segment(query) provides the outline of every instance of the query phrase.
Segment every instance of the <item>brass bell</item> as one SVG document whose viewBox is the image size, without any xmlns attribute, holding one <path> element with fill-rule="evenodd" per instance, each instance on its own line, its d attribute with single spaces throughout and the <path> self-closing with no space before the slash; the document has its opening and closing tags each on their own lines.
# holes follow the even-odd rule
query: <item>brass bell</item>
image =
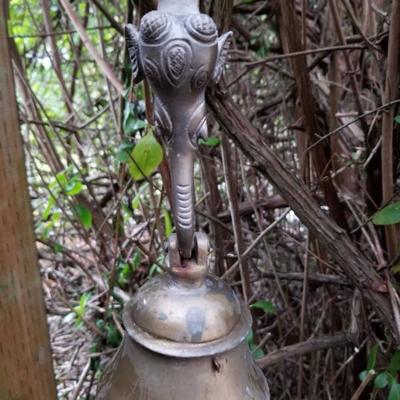
<svg viewBox="0 0 400 400">
<path fill-rule="evenodd" d="M 143 16 L 138 32 L 131 24 L 126 29 L 126 39 L 132 67 L 133 82 L 138 82 L 146 76 L 154 94 L 156 131 L 167 143 L 172 186 L 172 196 L 176 234 L 170 237 L 167 261 L 167 273 L 152 279 L 140 289 L 124 309 L 123 318 L 126 333 L 120 348 L 105 372 L 98 389 L 97 400 L 270 400 L 266 379 L 253 361 L 245 339 L 251 327 L 251 315 L 246 306 L 228 285 L 208 272 L 208 240 L 205 234 L 194 231 L 193 188 L 193 160 L 198 138 L 207 136 L 205 93 L 207 85 L 218 80 L 222 72 L 231 33 L 227 33 L 218 38 L 217 28 L 210 17 L 199 12 L 198 0 L 159 0 L 158 9 Z"/>
<path fill-rule="evenodd" d="M 117 354 L 108 367 L 100 383 L 97 400 L 270 400 L 267 382 L 260 369 L 255 365 L 245 339 L 251 327 L 251 317 L 247 308 L 230 287 L 221 280 L 207 273 L 207 263 L 208 241 L 204 234 L 197 232 L 195 236 L 196 258 L 188 261 L 184 268 L 174 264 L 179 257 L 175 234 L 171 237 L 168 257 L 169 261 L 168 272 L 151 280 L 143 286 L 125 308 L 123 316 L 124 324 L 127 332 Z"/>
</svg>

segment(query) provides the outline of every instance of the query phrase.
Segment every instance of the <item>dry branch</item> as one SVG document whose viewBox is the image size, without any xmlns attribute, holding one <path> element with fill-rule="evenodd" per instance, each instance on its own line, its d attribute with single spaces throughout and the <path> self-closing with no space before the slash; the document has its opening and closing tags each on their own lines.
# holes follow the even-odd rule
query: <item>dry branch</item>
<svg viewBox="0 0 400 400">
<path fill-rule="evenodd" d="M 85 46 L 93 58 L 98 64 L 100 69 L 103 74 L 112 84 L 119 94 L 121 94 L 123 90 L 123 85 L 117 77 L 111 67 L 101 56 L 90 40 L 85 28 L 83 26 L 73 8 L 71 4 L 68 0 L 59 0 L 75 28 L 78 32 Z"/>
<path fill-rule="evenodd" d="M 314 199 L 308 188 L 293 175 L 288 170 L 282 162 L 269 147 L 263 138 L 246 117 L 235 105 L 220 92 L 216 92 L 214 96 L 208 96 L 208 103 L 218 121 L 226 132 L 253 163 L 255 167 L 277 187 L 281 194 L 303 223 L 307 226 L 314 237 L 329 251 L 330 255 L 342 269 L 351 281 L 369 301 L 371 305 L 377 313 L 386 323 L 395 339 L 400 342 L 400 336 L 394 323 L 386 284 L 376 271 L 374 266 L 357 248 L 343 229 L 324 213 L 319 205 Z"/>
<path fill-rule="evenodd" d="M 316 338 L 310 339 L 306 341 L 287 346 L 272 352 L 256 361 L 261 368 L 266 368 L 293 357 L 317 351 L 338 347 L 343 347 L 352 344 L 351 336 L 343 332 L 332 336 L 323 336 Z"/>
</svg>

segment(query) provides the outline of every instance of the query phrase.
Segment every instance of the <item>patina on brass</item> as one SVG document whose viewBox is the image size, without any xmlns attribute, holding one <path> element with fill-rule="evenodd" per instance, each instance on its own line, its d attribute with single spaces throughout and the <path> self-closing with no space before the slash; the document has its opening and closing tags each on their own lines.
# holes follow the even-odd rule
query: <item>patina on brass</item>
<svg viewBox="0 0 400 400">
<path fill-rule="evenodd" d="M 205 100 L 205 89 L 210 82 L 216 82 L 220 79 L 229 44 L 230 32 L 218 38 L 216 25 L 209 16 L 199 13 L 197 1 L 181 1 L 161 0 L 157 11 L 150 12 L 141 19 L 139 33 L 132 24 L 126 26 L 126 35 L 128 48 L 133 68 L 133 82 L 138 82 L 145 76 L 150 83 L 155 96 L 155 122 L 158 133 L 168 143 L 173 196 L 174 215 L 178 244 L 183 258 L 191 258 L 194 233 L 193 198 L 193 154 L 199 138 L 207 139 L 207 120 Z"/>
<path fill-rule="evenodd" d="M 123 317 L 126 334 L 122 344 L 100 382 L 96 400 L 269 400 L 269 392 L 265 378 L 252 359 L 245 338 L 251 327 L 251 315 L 242 301 L 229 286 L 208 272 L 208 241 L 206 235 L 194 230 L 193 193 L 193 161 L 198 139 L 207 137 L 207 122 L 205 102 L 205 89 L 209 83 L 218 81 L 225 61 L 230 32 L 218 38 L 217 29 L 211 18 L 199 12 L 197 0 L 160 0 L 158 8 L 142 17 L 139 32 L 131 25 L 126 26 L 126 39 L 133 70 L 133 78 L 136 83 L 145 77 L 150 81 L 155 96 L 155 118 L 157 130 L 168 145 L 168 157 L 171 171 L 176 233 L 169 238 L 167 260 L 167 272 L 152 279 L 142 287 L 125 307 Z"/>
<path fill-rule="evenodd" d="M 151 280 L 141 288 L 133 299 L 127 304 L 123 315 L 124 325 L 127 333 L 116 356 L 108 367 L 101 381 L 97 398 L 99 400 L 249 400 L 269 400 L 269 393 L 267 383 L 262 373 L 255 365 L 246 343 L 245 338 L 251 326 L 251 316 L 244 304 L 224 282 L 207 273 L 207 261 L 208 245 L 206 235 L 196 232 L 195 239 L 196 256 L 183 267 L 174 263 L 180 258 L 175 234 L 171 237 L 167 263 L 169 272 Z"/>
</svg>

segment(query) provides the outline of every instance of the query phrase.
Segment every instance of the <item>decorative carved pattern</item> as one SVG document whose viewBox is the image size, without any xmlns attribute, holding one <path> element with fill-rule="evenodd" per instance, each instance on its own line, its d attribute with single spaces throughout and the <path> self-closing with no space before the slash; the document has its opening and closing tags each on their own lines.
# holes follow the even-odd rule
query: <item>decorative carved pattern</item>
<svg viewBox="0 0 400 400">
<path fill-rule="evenodd" d="M 128 24 L 125 28 L 125 36 L 129 57 L 132 67 L 132 78 L 133 82 L 137 83 L 143 79 L 143 73 L 138 55 L 139 55 L 139 37 L 138 33 L 136 29 L 132 24 Z"/>
<path fill-rule="evenodd" d="M 169 148 L 168 152 L 172 181 L 180 184 L 172 186 L 172 192 L 177 235 L 182 257 L 190 257 L 194 231 L 193 197 L 192 190 L 193 152 L 197 147 L 198 138 L 207 139 L 208 133 L 205 100 L 205 88 L 210 81 L 219 82 L 228 53 L 230 33 L 218 38 L 217 28 L 211 18 L 204 14 L 187 14 L 181 15 L 171 14 L 161 11 L 153 11 L 142 17 L 139 34 L 133 29 L 128 29 L 127 42 L 134 75 L 140 78 L 141 74 L 147 77 L 152 86 L 155 99 L 155 122 L 157 134 L 163 137 Z M 174 0 L 177 6 L 178 1 Z"/>
<path fill-rule="evenodd" d="M 203 101 L 195 110 L 188 124 L 187 133 L 193 146 L 197 149 L 197 143 L 200 138 L 206 140 L 208 137 L 207 116 L 206 111 L 205 104 Z"/>
<path fill-rule="evenodd" d="M 232 32 L 228 32 L 224 34 L 218 39 L 218 50 L 217 63 L 216 63 L 212 77 L 213 82 L 216 83 L 220 80 L 227 57 L 228 52 L 230 45 L 231 40 Z"/>
<path fill-rule="evenodd" d="M 184 229 L 190 229 L 192 226 L 192 214 L 193 210 L 192 197 L 192 189 L 191 185 L 181 185 L 177 184 L 176 191 L 177 199 L 176 210 L 177 224 Z"/>
<path fill-rule="evenodd" d="M 201 66 L 195 73 L 192 78 L 191 83 L 191 87 L 192 91 L 194 91 L 206 86 L 208 82 L 209 78 L 209 74 L 208 70 L 206 66 Z"/>
<path fill-rule="evenodd" d="M 169 32 L 170 19 L 167 15 L 161 12 L 157 11 L 152 11 L 145 15 L 142 19 L 140 27 L 141 37 L 144 42 L 157 42 L 164 38 Z"/>
<path fill-rule="evenodd" d="M 167 79 L 172 85 L 177 87 L 181 86 L 184 82 L 184 77 L 187 70 L 190 64 L 192 56 L 191 48 L 187 43 L 181 40 L 172 40 L 164 52 L 163 59 L 165 66 Z"/>
<path fill-rule="evenodd" d="M 157 130 L 157 134 L 162 135 L 165 141 L 168 143 L 170 142 L 172 137 L 173 125 L 171 119 L 167 110 L 165 106 L 158 100 L 157 100 L 155 104 L 155 125 Z"/>
<path fill-rule="evenodd" d="M 161 82 L 161 74 L 158 66 L 153 60 L 148 57 L 147 56 L 144 62 L 144 70 L 146 77 L 156 85 Z"/>
<path fill-rule="evenodd" d="M 207 43 L 215 41 L 217 37 L 217 29 L 215 24 L 213 20 L 208 16 L 204 14 L 193 15 L 188 17 L 185 21 L 185 25 L 187 30 L 191 36 L 200 41 Z"/>
</svg>

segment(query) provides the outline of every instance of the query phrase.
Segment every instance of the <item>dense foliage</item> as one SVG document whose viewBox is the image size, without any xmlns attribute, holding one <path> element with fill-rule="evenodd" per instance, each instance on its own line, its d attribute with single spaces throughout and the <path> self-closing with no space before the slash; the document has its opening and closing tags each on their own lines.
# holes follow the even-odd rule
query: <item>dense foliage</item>
<svg viewBox="0 0 400 400">
<path fill-rule="evenodd" d="M 231 29 L 235 35 L 221 84 L 209 90 L 210 138 L 201 142 L 195 169 L 197 225 L 210 236 L 213 249 L 209 257 L 217 275 L 224 277 L 248 302 L 254 318 L 253 330 L 248 337 L 248 344 L 266 373 L 274 399 L 400 399 L 399 370 L 400 305 L 396 276 L 400 270 L 399 242 L 400 203 L 398 199 L 399 149 L 400 4 L 398 0 L 220 1 L 201 1 L 201 9 L 214 17 L 221 31 Z M 124 303 L 135 290 L 153 275 L 162 273 L 165 241 L 174 229 L 169 200 L 169 181 L 166 149 L 153 130 L 152 92 L 145 82 L 132 88 L 130 68 L 122 34 L 125 22 L 135 22 L 155 5 L 149 0 L 120 2 L 116 0 L 10 0 L 9 29 L 29 182 L 60 399 L 92 399 L 97 381 L 109 357 L 113 355 L 123 332 L 120 313 Z M 283 161 L 284 171 L 275 160 L 274 154 Z"/>
</svg>

